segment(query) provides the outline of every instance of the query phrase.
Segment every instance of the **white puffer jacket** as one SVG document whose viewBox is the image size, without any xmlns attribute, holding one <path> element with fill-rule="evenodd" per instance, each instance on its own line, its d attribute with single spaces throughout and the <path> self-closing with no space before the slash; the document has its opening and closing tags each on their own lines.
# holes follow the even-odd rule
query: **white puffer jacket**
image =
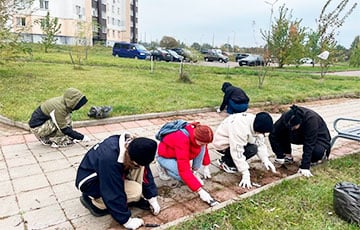
<svg viewBox="0 0 360 230">
<path fill-rule="evenodd" d="M 217 129 L 215 133 L 214 138 L 212 144 L 216 150 L 224 150 L 230 147 L 230 152 L 233 160 L 239 172 L 242 172 L 249 169 L 249 165 L 246 160 L 246 157 L 243 155 L 244 151 L 244 146 L 248 145 L 246 143 L 255 144 L 258 146 L 258 151 L 257 155 L 261 160 L 263 162 L 268 159 L 268 154 L 267 147 L 265 143 L 265 135 L 256 133 L 253 129 L 253 124 L 255 119 L 255 115 L 245 112 L 241 113 L 233 114 L 224 119 Z"/>
</svg>

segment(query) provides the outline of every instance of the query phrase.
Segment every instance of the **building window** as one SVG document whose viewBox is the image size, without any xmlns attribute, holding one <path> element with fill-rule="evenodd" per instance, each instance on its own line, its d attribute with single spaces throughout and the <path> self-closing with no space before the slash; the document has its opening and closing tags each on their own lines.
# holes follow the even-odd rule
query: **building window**
<svg viewBox="0 0 360 230">
<path fill-rule="evenodd" d="M 19 0 L 18 3 L 17 8 L 18 10 L 22 10 L 25 9 L 26 5 L 26 4 L 25 0 Z"/>
<path fill-rule="evenodd" d="M 76 8 L 76 14 L 80 20 L 82 17 L 82 13 L 81 6 L 77 5 L 75 6 Z"/>
<path fill-rule="evenodd" d="M 92 16 L 97 17 L 98 17 L 98 12 L 96 8 L 92 8 Z"/>
<path fill-rule="evenodd" d="M 16 20 L 17 26 L 22 27 L 24 27 L 26 25 L 26 21 L 25 17 L 17 17 Z"/>
<path fill-rule="evenodd" d="M 40 9 L 45 9 L 45 10 L 49 9 L 49 1 L 47 0 L 39 0 L 40 5 Z"/>
</svg>

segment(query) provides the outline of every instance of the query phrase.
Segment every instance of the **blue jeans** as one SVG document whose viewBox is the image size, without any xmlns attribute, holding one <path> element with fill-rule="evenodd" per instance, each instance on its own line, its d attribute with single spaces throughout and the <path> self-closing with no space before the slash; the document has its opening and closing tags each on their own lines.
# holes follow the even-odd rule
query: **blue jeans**
<svg viewBox="0 0 360 230">
<path fill-rule="evenodd" d="M 162 167 L 166 170 L 169 176 L 179 181 L 183 181 L 182 180 L 179 174 L 177 164 L 177 160 L 174 158 L 166 158 L 162 157 L 157 154 L 156 157 L 157 161 L 160 165 Z M 196 171 L 197 170 L 201 167 L 203 160 L 205 152 L 205 146 L 206 145 L 202 146 L 200 153 L 193 159 L 192 164 L 192 169 Z"/>
<path fill-rule="evenodd" d="M 236 104 L 234 101 L 230 99 L 227 106 L 227 113 L 231 114 L 235 113 L 239 113 L 244 112 L 248 109 L 248 105 L 247 103 L 245 104 Z"/>
</svg>

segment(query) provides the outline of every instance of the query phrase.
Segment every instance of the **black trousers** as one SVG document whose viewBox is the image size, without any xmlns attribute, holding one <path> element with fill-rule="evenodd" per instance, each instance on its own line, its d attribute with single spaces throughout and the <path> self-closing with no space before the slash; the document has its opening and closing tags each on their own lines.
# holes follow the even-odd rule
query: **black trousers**
<svg viewBox="0 0 360 230">
<path fill-rule="evenodd" d="M 230 149 L 230 147 L 224 150 L 218 150 L 219 154 L 220 153 L 224 155 L 221 157 L 221 159 L 227 166 L 232 167 L 236 167 L 236 166 L 231 156 Z M 256 155 L 258 151 L 258 149 L 257 145 L 248 143 L 245 147 L 244 145 L 244 151 L 243 155 L 246 157 L 246 161 L 247 160 Z"/>
</svg>

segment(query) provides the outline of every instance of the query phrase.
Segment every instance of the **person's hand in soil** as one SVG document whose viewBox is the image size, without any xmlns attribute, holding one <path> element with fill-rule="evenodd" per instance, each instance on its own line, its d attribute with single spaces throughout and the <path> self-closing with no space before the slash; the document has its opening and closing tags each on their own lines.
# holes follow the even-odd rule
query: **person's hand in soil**
<svg viewBox="0 0 360 230">
<path fill-rule="evenodd" d="M 277 172 L 275 167 L 269 159 L 267 159 L 263 161 L 264 167 L 267 169 L 265 170 L 270 170 L 274 173 L 275 173 Z"/>
<path fill-rule="evenodd" d="M 249 170 L 246 170 L 242 172 L 242 179 L 239 184 L 239 186 L 243 188 L 248 188 L 249 190 L 252 186 L 250 178 L 250 174 Z"/>
</svg>

